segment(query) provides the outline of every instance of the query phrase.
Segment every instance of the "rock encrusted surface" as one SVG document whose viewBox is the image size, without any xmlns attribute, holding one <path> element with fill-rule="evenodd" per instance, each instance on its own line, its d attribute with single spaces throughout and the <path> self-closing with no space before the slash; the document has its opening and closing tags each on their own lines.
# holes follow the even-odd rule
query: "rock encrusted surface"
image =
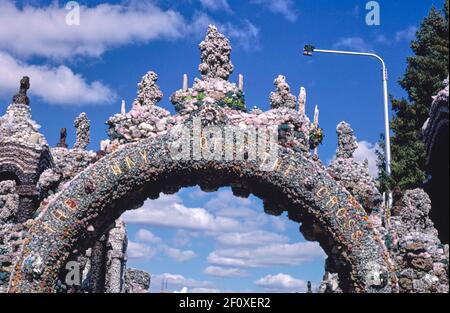
<svg viewBox="0 0 450 313">
<path fill-rule="evenodd" d="M 323 280 L 319 287 L 319 292 L 322 293 L 342 293 L 342 291 L 339 286 L 339 279 L 338 275 L 339 274 L 326 272 L 324 276 Z"/>
<path fill-rule="evenodd" d="M 19 197 L 16 191 L 16 181 L 0 181 L 0 225 L 13 222 L 18 211 L 19 207 Z"/>
<path fill-rule="evenodd" d="M 152 106 L 158 103 L 163 97 L 163 93 L 159 87 L 156 83 L 158 79 L 158 75 L 153 71 L 149 71 L 142 77 L 142 81 L 138 85 L 138 90 L 137 97 L 133 103 L 133 106 L 139 105 L 142 106 Z"/>
<path fill-rule="evenodd" d="M 128 268 L 125 274 L 125 293 L 148 293 L 150 286 L 151 282 L 151 278 L 150 274 L 144 271 L 136 269 Z"/>
<path fill-rule="evenodd" d="M 20 255 L 21 249 L 23 243 L 23 239 L 25 238 L 31 223 L 27 222 L 28 223 L 20 223 L 16 224 L 12 223 L 5 223 L 7 224 L 0 223 L 0 293 L 7 292 L 8 287 L 10 279 L 14 266 L 18 259 Z"/>
<path fill-rule="evenodd" d="M 336 158 L 330 164 L 328 168 L 329 173 L 347 189 L 365 209 L 370 214 L 374 208 L 378 208 L 382 203 L 382 196 L 378 190 L 377 183 L 374 178 L 370 175 L 368 165 L 367 163 L 361 163 L 354 160 L 353 155 L 358 146 L 354 133 L 349 124 L 342 121 L 337 127 L 338 143 L 338 148 L 336 152 Z"/>
<path fill-rule="evenodd" d="M 295 110 L 297 105 L 297 99 L 290 91 L 290 87 L 286 81 L 286 76 L 280 75 L 274 80 L 274 84 L 276 88 L 276 91 L 270 94 L 270 98 L 271 108 L 275 109 L 280 108 L 286 108 Z"/>
<path fill-rule="evenodd" d="M 33 120 L 31 114 L 31 109 L 29 105 L 21 103 L 13 103 L 8 108 L 5 115 L 0 118 L 0 135 L 1 133 L 0 142 L 2 143 L 11 142 L 39 149 L 47 145 L 47 142 L 42 134 L 39 133 L 40 125 Z"/>
<path fill-rule="evenodd" d="M 230 108 L 236 110 L 246 111 L 245 98 L 243 91 L 243 79 L 240 75 L 240 87 L 234 83 L 228 81 L 230 75 L 233 71 L 233 67 L 230 56 L 231 52 L 231 46 L 229 41 L 224 35 L 219 32 L 215 26 L 210 25 L 206 36 L 199 47 L 201 51 L 201 63 L 199 66 L 199 70 L 202 75 L 202 79 L 194 78 L 193 88 L 187 88 L 187 76 L 184 77 L 183 88 L 175 92 L 170 99 L 179 114 L 187 114 L 198 111 L 205 106 L 209 106 L 214 104 L 223 108 Z"/>
<path fill-rule="evenodd" d="M 320 292 L 397 292 L 442 292 L 448 292 L 448 247 L 441 244 L 429 218 L 430 202 L 422 190 L 407 191 L 403 197 L 396 197 L 396 214 L 388 221 L 374 179 L 369 175 L 368 166 L 354 161 L 353 156 L 358 144 L 349 124 L 341 123 L 338 127 L 338 148 L 335 159 L 327 169 L 309 153 L 323 140 L 323 133 L 318 125 L 318 118 L 313 124 L 305 114 L 306 90 L 301 88 L 299 100 L 300 112 L 296 112 L 297 100 L 291 93 L 285 77 L 281 75 L 274 81 L 276 89 L 270 96 L 272 109 L 264 112 L 257 108 L 247 112 L 243 90 L 243 76 L 239 80 L 239 86 L 228 81 L 233 69 L 230 58 L 231 44 L 214 26 L 210 26 L 206 38 L 200 45 L 202 63 L 198 66 L 203 79 L 195 79 L 191 89 L 186 75 L 183 80 L 183 88 L 171 96 L 178 114 L 174 116 L 156 105 L 164 95 L 156 83 L 158 78 L 154 72 L 148 72 L 139 84 L 137 96 L 130 111 L 126 112 L 124 103 L 120 112 L 107 121 L 109 139 L 101 143 L 101 152 L 88 151 L 90 126 L 86 114 L 81 114 L 74 123 L 77 130 L 77 140 L 73 149 L 68 149 L 63 131 L 59 146 L 50 150 L 54 163 L 51 167 L 39 166 L 39 178 L 32 185 L 38 191 L 40 206 L 34 217 L 26 222 L 15 222 L 12 216 L 21 209 L 15 181 L 0 181 L 0 292 L 8 291 L 109 292 L 123 292 L 134 293 L 149 292 L 151 274 L 135 269 L 126 269 L 127 234 L 124 223 L 116 218 L 125 210 L 140 207 L 147 197 L 157 198 L 161 192 L 172 193 L 183 187 L 198 184 L 204 190 L 213 191 L 222 186 L 231 186 L 234 195 L 247 196 L 252 193 L 264 200 L 264 209 L 268 214 L 279 215 L 287 210 L 290 219 L 302 223 L 301 230 L 307 240 L 318 240 L 327 254 L 324 279 Z M 177 160 L 171 154 L 171 149 L 185 133 L 183 126 L 192 127 L 198 119 L 202 128 L 213 126 L 222 134 L 229 127 L 247 131 L 274 128 L 278 136 L 278 157 L 271 171 L 261 171 L 261 159 L 205 160 Z M 37 149 L 47 146 L 45 140 L 32 120 L 26 95 L 30 80 L 23 79 L 19 93 L 0 121 L 0 149 L 7 139 L 16 147 L 18 143 Z M 71 260 L 78 262 L 82 273 L 81 285 L 71 286 L 61 280 L 61 263 Z M 255 146 L 254 139 L 248 135 L 247 146 Z M 235 147 L 232 152 L 237 155 L 243 147 Z M 5 157 L 9 158 L 10 149 L 6 149 Z"/>
<path fill-rule="evenodd" d="M 401 292 L 410 293 L 428 293 L 432 292 L 449 293 L 449 283 L 448 279 L 449 271 L 449 245 L 443 245 L 437 236 L 437 231 L 429 217 L 431 206 L 431 202 L 427 194 L 420 189 L 406 191 L 402 199 L 403 207 L 399 215 L 391 218 L 391 222 L 390 235 L 388 245 L 391 246 L 391 252 L 395 258 L 399 280 L 399 284 Z"/>
<path fill-rule="evenodd" d="M 126 254 L 128 242 L 125 224 L 122 220 L 117 219 L 114 226 L 108 233 L 108 237 L 106 243 L 106 268 L 107 266 L 105 281 L 105 293 L 124 293 L 126 288 L 125 279 L 125 271 L 127 258 Z"/>
<path fill-rule="evenodd" d="M 74 122 L 74 126 L 76 129 L 76 141 L 74 147 L 76 149 L 86 149 L 90 142 L 90 122 L 86 114 L 86 113 L 83 112 L 76 118 Z"/>
<path fill-rule="evenodd" d="M 358 145 L 353 130 L 347 122 L 341 122 L 337 127 L 336 131 L 338 135 L 338 147 L 336 151 L 336 157 L 339 158 L 348 159 L 352 158 L 354 153 L 358 147 Z"/>
<path fill-rule="evenodd" d="M 199 70 L 204 80 L 219 78 L 227 80 L 235 68 L 231 62 L 231 45 L 228 39 L 218 31 L 217 27 L 213 25 L 209 25 L 206 37 L 200 44 L 199 47 L 201 51 L 201 58 L 202 62 L 199 66 Z"/>
<path fill-rule="evenodd" d="M 129 113 L 121 114 L 116 114 L 107 121 L 109 139 L 102 143 L 102 150 L 109 152 L 116 150 L 121 144 L 138 141 L 145 138 L 153 138 L 157 136 L 166 134 L 168 129 L 172 127 L 174 123 L 174 119 L 170 116 L 170 112 L 157 106 L 141 105 L 138 104 L 133 106 Z"/>
</svg>

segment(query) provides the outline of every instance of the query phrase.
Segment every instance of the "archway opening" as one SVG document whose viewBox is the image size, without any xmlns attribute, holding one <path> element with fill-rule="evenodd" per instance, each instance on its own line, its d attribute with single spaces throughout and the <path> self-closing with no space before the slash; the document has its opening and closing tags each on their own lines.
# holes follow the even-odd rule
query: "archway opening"
<svg viewBox="0 0 450 313">
<path fill-rule="evenodd" d="M 247 198 L 233 196 L 232 188 L 221 188 L 216 192 L 204 192 L 198 186 L 183 189 L 172 195 L 161 194 L 157 200 L 147 200 L 140 209 L 125 212 L 121 218 L 125 221 L 128 235 L 127 267 L 141 269 L 151 273 L 150 292 L 308 292 L 308 280 L 312 283 L 312 291 L 317 292 L 324 275 L 325 253 L 317 242 L 307 242 L 299 231 L 299 223 L 289 220 L 286 212 L 278 216 L 267 215 L 263 209 L 263 201 L 252 195 Z"/>
<path fill-rule="evenodd" d="M 140 208 L 148 198 L 157 199 L 161 193 L 172 194 L 184 187 L 200 186 L 204 191 L 216 191 L 221 187 L 231 186 L 232 192 L 239 196 L 254 195 L 263 200 L 265 211 L 273 215 L 279 215 L 286 211 L 291 220 L 302 223 L 302 232 L 308 240 L 318 241 L 331 260 L 327 266 L 337 270 L 343 292 L 382 292 L 391 290 L 392 270 L 384 244 L 378 238 L 362 206 L 317 163 L 291 151 L 280 148 L 279 154 L 272 171 L 262 170 L 259 162 L 242 160 L 178 160 L 171 157 L 170 145 L 174 138 L 167 136 L 152 140 L 145 140 L 118 150 L 102 158 L 75 177 L 57 196 L 40 208 L 40 217 L 32 227 L 15 268 L 11 282 L 10 291 L 54 291 L 58 277 L 73 251 L 87 249 L 127 210 Z"/>
</svg>

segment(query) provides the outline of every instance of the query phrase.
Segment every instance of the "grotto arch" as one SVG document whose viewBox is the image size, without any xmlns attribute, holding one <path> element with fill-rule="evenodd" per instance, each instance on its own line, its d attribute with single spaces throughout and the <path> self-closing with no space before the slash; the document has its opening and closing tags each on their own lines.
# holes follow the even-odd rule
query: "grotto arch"
<svg viewBox="0 0 450 313">
<path fill-rule="evenodd" d="M 147 197 L 156 197 L 161 192 L 176 192 L 180 187 L 198 184 L 208 191 L 223 186 L 232 186 L 236 193 L 253 193 L 263 199 L 267 210 L 278 214 L 287 209 L 290 218 L 299 221 L 313 222 L 321 228 L 340 250 L 342 256 L 348 264 L 347 276 L 351 284 L 350 291 L 365 292 L 392 292 L 395 288 L 395 280 L 387 251 L 368 221 L 367 214 L 351 195 L 330 176 L 321 165 L 291 150 L 279 146 L 279 156 L 272 171 L 261 170 L 261 161 L 239 160 L 177 160 L 173 158 L 171 145 L 178 139 L 176 135 L 169 133 L 156 139 L 146 139 L 130 144 L 102 158 L 75 177 L 60 193 L 41 209 L 40 215 L 30 229 L 10 282 L 9 292 L 52 292 L 59 272 L 64 266 L 71 252 L 86 235 L 90 226 L 102 231 L 127 209 L 140 207 Z M 328 255 L 330 247 L 319 239 Z M 271 197 L 275 197 L 279 203 L 271 202 Z M 372 276 L 381 273 L 382 279 Z"/>
<path fill-rule="evenodd" d="M 234 68 L 230 59 L 231 47 L 229 41 L 211 25 L 205 39 L 200 45 L 202 63 L 198 66 L 203 79 L 195 79 L 192 88 L 188 87 L 187 74 L 183 78 L 183 88 L 175 92 L 170 99 L 178 113 L 174 116 L 156 105 L 164 96 L 156 83 L 158 76 L 153 72 L 148 72 L 143 78 L 131 110 L 127 113 L 124 103 L 120 112 L 107 121 L 109 140 L 101 142 L 101 149 L 91 160 L 91 154 L 84 150 L 89 142 L 89 123 L 85 114 L 77 118 L 77 141 L 72 152 L 74 156 L 90 160 L 87 165 L 62 182 L 56 193 L 42 201 L 34 219 L 27 222 L 27 231 L 9 283 L 9 292 L 55 292 L 59 276 L 74 252 L 91 246 L 125 210 L 139 208 L 147 198 L 157 198 L 161 192 L 173 193 L 184 187 L 198 185 L 205 191 L 214 191 L 220 187 L 231 186 L 235 195 L 246 196 L 252 193 L 262 199 L 267 213 L 278 215 L 287 210 L 290 219 L 302 223 L 301 229 L 306 239 L 318 241 L 329 257 L 338 255 L 338 261 L 342 263 L 339 279 L 344 291 L 365 292 L 394 292 L 398 291 L 395 270 L 386 247 L 360 202 L 344 186 L 320 161 L 316 152 L 311 155 L 323 139 L 323 134 L 318 124 L 318 109 L 313 124 L 305 114 L 306 92 L 302 89 L 298 100 L 291 92 L 285 77 L 281 75 L 274 80 L 276 91 L 270 94 L 271 110 L 264 112 L 257 108 L 247 112 L 243 88 L 243 75 L 239 76 L 239 84 L 230 83 L 228 79 Z M 350 128 L 344 123 L 338 130 L 342 133 L 337 156 L 340 163 L 349 159 L 355 149 Z M 58 148 L 51 150 L 57 163 L 71 158 L 63 137 Z M 57 173 L 50 169 L 40 178 L 43 182 Z M 231 128 L 235 133 L 227 137 L 227 131 Z M 202 127 L 211 127 L 203 132 Z M 215 149 L 223 145 L 224 150 Z"/>
</svg>

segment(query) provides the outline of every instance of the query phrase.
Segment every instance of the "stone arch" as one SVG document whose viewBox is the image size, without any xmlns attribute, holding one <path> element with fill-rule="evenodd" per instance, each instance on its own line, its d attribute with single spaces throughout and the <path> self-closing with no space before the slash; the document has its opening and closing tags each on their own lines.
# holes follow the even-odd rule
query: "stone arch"
<svg viewBox="0 0 450 313">
<path fill-rule="evenodd" d="M 96 162 L 79 174 L 59 193 L 48 203 L 41 207 L 39 216 L 32 224 L 10 282 L 9 292 L 55 292 L 55 283 L 70 254 L 88 235 L 88 230 L 93 228 L 101 232 L 127 209 L 140 207 L 146 198 L 157 198 L 160 191 L 167 193 L 175 192 L 181 187 L 199 184 L 204 190 L 213 190 L 222 186 L 231 186 L 236 194 L 243 195 L 253 193 L 264 200 L 266 210 L 276 215 L 287 209 L 290 218 L 300 222 L 314 223 L 323 230 L 335 246 L 330 246 L 321 238 L 317 238 L 328 254 L 332 253 L 331 249 L 338 249 L 342 259 L 346 262 L 348 271 L 345 275 L 348 283 L 347 291 L 364 292 L 396 292 L 396 278 L 387 250 L 369 222 L 367 214 L 352 196 L 328 174 L 322 165 L 292 150 L 281 147 L 272 171 L 261 170 L 261 162 L 248 160 L 179 160 L 172 158 L 171 147 L 177 140 L 177 136 L 170 132 L 153 139 L 146 139 L 126 145 Z"/>
</svg>

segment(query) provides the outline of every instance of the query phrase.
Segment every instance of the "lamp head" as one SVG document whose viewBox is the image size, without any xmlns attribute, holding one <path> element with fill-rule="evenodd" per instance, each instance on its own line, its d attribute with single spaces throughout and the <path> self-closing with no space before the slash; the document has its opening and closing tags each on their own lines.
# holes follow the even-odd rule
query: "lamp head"
<svg viewBox="0 0 450 313">
<path fill-rule="evenodd" d="M 315 49 L 315 46 L 311 45 L 305 45 L 304 48 L 303 55 L 308 56 L 312 56 Z"/>
</svg>

